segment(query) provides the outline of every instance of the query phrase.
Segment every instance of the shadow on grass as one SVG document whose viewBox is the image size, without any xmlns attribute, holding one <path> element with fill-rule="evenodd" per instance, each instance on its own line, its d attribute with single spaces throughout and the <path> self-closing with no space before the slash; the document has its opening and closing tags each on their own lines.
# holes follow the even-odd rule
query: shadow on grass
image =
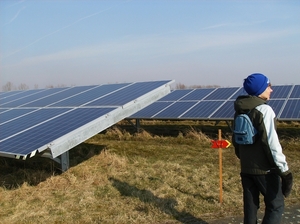
<svg viewBox="0 0 300 224">
<path fill-rule="evenodd" d="M 49 158 L 40 157 L 38 155 L 31 158 L 24 160 L 19 160 L 11 158 L 0 157 L 0 187 L 2 187 L 9 190 L 13 190 L 20 187 L 25 183 L 31 186 L 35 186 L 44 181 L 49 177 L 61 174 L 60 164 Z M 86 143 L 82 143 L 69 151 L 69 156 L 70 168 L 77 165 L 100 153 L 106 146 L 100 145 L 95 145 Z"/>
<path fill-rule="evenodd" d="M 208 223 L 201 219 L 195 217 L 191 214 L 187 212 L 180 212 L 174 207 L 177 205 L 177 201 L 175 199 L 171 198 L 160 198 L 154 195 L 151 191 L 147 190 L 143 190 L 139 189 L 134 186 L 132 186 L 125 182 L 123 182 L 113 178 L 109 179 L 112 184 L 112 186 L 116 188 L 123 196 L 135 197 L 139 199 L 141 201 L 145 203 L 151 203 L 163 212 L 169 215 L 172 215 L 174 218 L 182 223 L 189 224 L 208 224 Z M 146 209 L 144 208 L 137 208 L 135 209 L 141 211 L 142 209 L 145 211 Z"/>
</svg>

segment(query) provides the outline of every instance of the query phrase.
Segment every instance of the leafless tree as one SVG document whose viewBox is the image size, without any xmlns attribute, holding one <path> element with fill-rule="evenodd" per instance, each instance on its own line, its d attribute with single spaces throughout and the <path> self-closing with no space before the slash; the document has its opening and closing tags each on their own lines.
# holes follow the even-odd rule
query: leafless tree
<svg viewBox="0 0 300 224">
<path fill-rule="evenodd" d="M 55 87 L 58 88 L 62 88 L 67 86 L 63 84 L 59 84 Z"/>
<path fill-rule="evenodd" d="M 15 89 L 15 88 L 12 82 L 8 82 L 2 87 L 3 91 L 11 91 Z"/>
<path fill-rule="evenodd" d="M 218 88 L 221 86 L 215 85 L 194 85 L 190 86 L 191 89 L 195 89 L 208 88 Z"/>
<path fill-rule="evenodd" d="M 28 90 L 29 88 L 26 84 L 22 83 L 18 86 L 18 90 Z"/>
<path fill-rule="evenodd" d="M 174 88 L 179 89 L 186 89 L 187 88 L 184 84 L 180 83 L 176 84 L 176 87 Z"/>
</svg>

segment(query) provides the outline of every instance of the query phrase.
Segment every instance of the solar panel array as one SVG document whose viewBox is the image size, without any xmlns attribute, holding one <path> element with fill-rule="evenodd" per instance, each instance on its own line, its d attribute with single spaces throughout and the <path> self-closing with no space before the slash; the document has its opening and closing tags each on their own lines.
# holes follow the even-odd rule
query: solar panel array
<svg viewBox="0 0 300 224">
<path fill-rule="evenodd" d="M 240 95 L 246 95 L 246 93 L 242 87 L 230 87 L 226 88 L 211 88 L 195 89 L 173 90 L 171 93 L 129 117 L 131 119 L 185 119 L 208 120 L 232 120 L 234 115 L 234 100 Z M 300 121 L 300 85 L 279 85 L 277 86 L 272 86 L 273 91 L 270 99 L 267 103 L 274 109 L 278 120 Z"/>
<path fill-rule="evenodd" d="M 33 156 L 37 153 L 49 149 L 53 159 L 75 146 L 110 126 L 140 110 L 164 96 L 170 93 L 170 86 L 171 80 L 165 81 L 159 81 L 113 84 L 72 87 L 34 90 L 20 91 L 0 92 L 0 156 L 25 159 L 28 155 Z"/>
</svg>

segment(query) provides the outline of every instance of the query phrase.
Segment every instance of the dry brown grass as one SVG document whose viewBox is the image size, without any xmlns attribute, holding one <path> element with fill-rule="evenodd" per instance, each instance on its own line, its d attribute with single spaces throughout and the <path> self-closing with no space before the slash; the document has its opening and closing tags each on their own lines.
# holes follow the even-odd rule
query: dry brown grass
<svg viewBox="0 0 300 224">
<path fill-rule="evenodd" d="M 219 184 L 218 149 L 212 149 L 209 137 L 193 127 L 179 131 L 177 136 L 161 136 L 145 131 L 136 134 L 132 134 L 123 129 L 113 127 L 104 134 L 99 134 L 71 150 L 71 162 L 72 166 L 68 171 L 58 175 L 51 164 L 43 167 L 46 160 L 36 161 L 33 165 L 28 161 L 17 164 L 9 160 L 1 160 L 0 189 L 0 223 L 42 223 L 46 224 L 51 223 L 207 223 L 214 218 L 242 214 L 242 205 L 241 188 L 239 176 L 239 160 L 235 157 L 233 148 L 223 149 L 223 203 L 219 204 Z M 287 206 L 299 203 L 300 191 L 300 181 L 299 176 L 300 164 L 299 139 L 283 139 L 282 143 L 284 147 L 286 156 L 295 178 L 294 190 L 291 195 L 286 201 Z"/>
</svg>

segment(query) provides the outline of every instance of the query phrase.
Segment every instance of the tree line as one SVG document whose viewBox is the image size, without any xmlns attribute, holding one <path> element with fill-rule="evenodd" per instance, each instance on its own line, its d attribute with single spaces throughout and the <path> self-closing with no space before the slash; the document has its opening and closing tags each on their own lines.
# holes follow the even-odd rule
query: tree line
<svg viewBox="0 0 300 224">
<path fill-rule="evenodd" d="M 5 92 L 9 91 L 24 90 L 29 90 L 30 88 L 27 84 L 23 83 L 19 84 L 20 85 L 15 85 L 11 82 L 7 82 L 6 84 L 2 86 L 2 91 Z M 48 85 L 44 88 L 52 88 L 67 87 L 63 84 L 55 86 L 53 85 Z M 39 89 L 39 88 L 38 84 L 34 84 L 33 89 Z"/>
<path fill-rule="evenodd" d="M 7 82 L 6 84 L 2 86 L 2 90 L 3 92 L 21 90 L 29 90 L 30 88 L 27 84 L 23 83 L 19 84 L 20 85 L 15 85 L 11 82 Z M 178 82 L 174 88 L 175 89 L 191 89 L 208 88 L 217 88 L 221 86 L 215 85 L 194 85 L 188 86 L 184 84 Z M 52 85 L 48 85 L 44 88 L 54 88 L 67 87 L 66 85 L 62 84 L 56 86 Z M 39 89 L 39 88 L 38 84 L 34 84 L 33 89 Z"/>
</svg>

